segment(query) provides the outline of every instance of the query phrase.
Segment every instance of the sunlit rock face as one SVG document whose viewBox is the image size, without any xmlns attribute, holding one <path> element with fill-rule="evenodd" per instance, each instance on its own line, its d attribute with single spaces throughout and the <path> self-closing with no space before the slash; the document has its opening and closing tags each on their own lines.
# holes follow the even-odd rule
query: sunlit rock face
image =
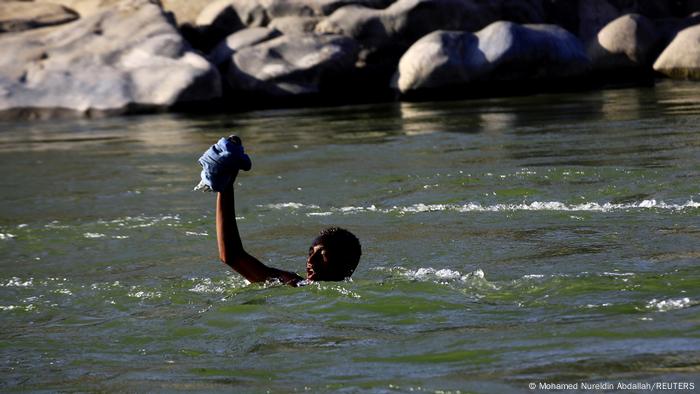
<svg viewBox="0 0 700 394">
<path fill-rule="evenodd" d="M 0 35 L 0 45 L 4 52 L 13 55 L 0 57 L 0 111 L 7 116 L 47 117 L 66 114 L 93 115 L 127 113 L 136 111 L 166 109 L 178 103 L 213 99 L 221 95 L 220 75 L 202 56 L 192 52 L 158 5 L 144 0 L 126 0 L 76 21 L 58 26 Z"/>
<path fill-rule="evenodd" d="M 679 32 L 674 39 L 662 53 L 653 65 L 653 69 L 672 78 L 679 79 L 700 80 L 700 25 L 696 25 L 685 29 Z"/>
<path fill-rule="evenodd" d="M 488 89 L 489 83 L 529 81 L 551 81 L 582 76 L 589 70 L 590 65 L 580 41 L 570 33 L 560 27 L 552 25 L 520 25 L 509 22 L 496 22 L 475 33 L 447 31 L 440 31 L 429 34 L 414 44 L 401 59 L 394 85 L 403 93 L 425 89 L 441 89 L 460 88 L 478 83 L 480 87 Z"/>
<path fill-rule="evenodd" d="M 226 78 L 230 86 L 236 91 L 252 93 L 263 96 L 282 97 L 319 94 L 324 93 L 342 94 L 342 92 L 326 92 L 325 87 L 352 74 L 357 55 L 357 44 L 352 38 L 335 35 L 323 35 L 303 34 L 305 35 L 283 36 L 252 46 L 244 48 L 234 54 Z"/>
</svg>

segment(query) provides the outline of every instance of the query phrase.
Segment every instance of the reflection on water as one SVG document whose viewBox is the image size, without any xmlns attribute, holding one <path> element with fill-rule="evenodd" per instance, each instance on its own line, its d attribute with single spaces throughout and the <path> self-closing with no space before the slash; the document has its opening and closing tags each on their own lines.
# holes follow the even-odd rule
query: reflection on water
<svg viewBox="0 0 700 394">
<path fill-rule="evenodd" d="M 0 229 L 0 387 L 7 391 L 188 391 L 437 392 L 522 392 L 530 381 L 692 381 L 698 369 L 698 306 L 700 302 L 700 107 L 697 84 L 665 82 L 658 87 L 450 102 L 412 103 L 266 111 L 202 117 L 167 115 L 90 120 L 0 124 Z M 217 261 L 212 194 L 191 192 L 200 172 L 195 160 L 218 136 L 240 134 L 253 160 L 253 170 L 237 178 L 237 213 L 246 248 L 266 263 L 303 274 L 305 250 L 320 228 L 339 224 L 360 235 L 364 257 L 352 282 L 314 284 L 303 289 L 249 284 Z"/>
</svg>

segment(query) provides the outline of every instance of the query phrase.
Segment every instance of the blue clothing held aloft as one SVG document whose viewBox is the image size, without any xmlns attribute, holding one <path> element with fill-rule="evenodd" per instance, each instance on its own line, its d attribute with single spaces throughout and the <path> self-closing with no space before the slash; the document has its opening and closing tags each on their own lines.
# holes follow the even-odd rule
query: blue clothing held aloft
<svg viewBox="0 0 700 394">
<path fill-rule="evenodd" d="M 236 177 L 239 170 L 250 171 L 252 164 L 249 156 L 245 154 L 243 146 L 240 139 L 236 136 L 231 136 L 227 138 L 221 138 L 217 143 L 213 145 L 200 157 L 198 161 L 202 167 L 201 176 L 201 180 L 194 190 L 220 192 L 229 187 Z"/>
</svg>

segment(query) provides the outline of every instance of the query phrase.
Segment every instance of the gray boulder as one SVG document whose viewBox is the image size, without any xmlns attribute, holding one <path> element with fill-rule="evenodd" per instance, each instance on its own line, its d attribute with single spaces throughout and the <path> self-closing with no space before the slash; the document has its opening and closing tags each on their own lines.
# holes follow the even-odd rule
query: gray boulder
<svg viewBox="0 0 700 394">
<path fill-rule="evenodd" d="M 594 69 L 603 71 L 614 70 L 639 69 L 650 70 L 653 62 L 658 54 L 658 47 L 661 37 L 653 22 L 646 17 L 638 14 L 628 14 L 615 19 L 598 32 L 596 39 L 588 45 L 587 52 Z"/>
<path fill-rule="evenodd" d="M 0 48 L 14 56 L 0 56 L 0 117 L 24 116 L 45 117 L 67 113 L 84 115 L 117 114 L 146 110 L 165 109 L 178 103 L 213 99 L 221 95 L 220 75 L 204 58 L 190 51 L 174 27 L 170 24 L 157 5 L 145 0 L 126 0 L 88 17 L 60 26 L 0 35 Z"/>
<path fill-rule="evenodd" d="M 514 82 L 541 83 L 584 76 L 589 70 L 590 64 L 582 45 L 576 37 L 562 28 L 552 25 L 520 25 L 510 22 L 498 21 L 475 33 L 448 31 L 436 31 L 422 38 L 409 49 L 400 60 L 398 71 L 393 84 L 403 93 L 428 89 L 453 89 L 472 84 L 479 84 L 483 85 Z"/>
<path fill-rule="evenodd" d="M 268 0 L 266 3 L 266 11 L 270 19 L 288 16 L 328 16 L 338 9 L 350 5 L 357 5 L 370 8 L 385 8 L 396 0 Z"/>
<path fill-rule="evenodd" d="M 679 32 L 673 40 L 664 50 L 653 65 L 653 69 L 674 79 L 681 79 L 700 80 L 700 25 L 696 25 L 685 29 Z"/>
<path fill-rule="evenodd" d="M 268 22 L 267 17 L 264 13 L 264 8 L 256 1 L 252 0 L 244 1 L 222 0 L 213 1 L 203 9 L 198 16 L 192 29 L 185 29 L 184 33 L 193 46 L 206 52 L 209 51 L 226 37 L 233 33 L 246 27 L 257 27 L 266 25 Z"/>
<path fill-rule="evenodd" d="M 0 2 L 0 33 L 5 32 L 16 32 L 41 27 L 63 24 L 79 18 L 79 14 L 70 9 L 57 4 L 47 3 L 39 3 L 11 1 Z"/>
<path fill-rule="evenodd" d="M 164 11 L 171 12 L 175 17 L 177 25 L 194 25 L 197 18 L 204 8 L 210 4 L 212 0 L 160 0 Z"/>
<path fill-rule="evenodd" d="M 291 35 L 309 33 L 313 33 L 316 25 L 321 19 L 321 17 L 313 16 L 286 16 L 272 19 L 268 25 L 268 27 L 279 31 L 287 35 Z"/>
<path fill-rule="evenodd" d="M 329 93 L 328 88 L 352 73 L 357 55 L 357 43 L 349 37 L 331 35 L 319 36 L 311 34 L 294 36 L 281 36 L 254 46 L 244 48 L 234 54 L 226 78 L 231 88 L 237 91 L 275 98 L 281 98 Z"/>
<path fill-rule="evenodd" d="M 273 20 L 277 20 L 275 27 L 281 31 L 305 32 L 313 29 L 313 25 L 318 21 L 313 18 L 328 15 L 337 9 L 347 5 L 360 4 L 369 7 L 387 6 L 394 0 L 246 0 L 219 0 L 212 2 L 203 9 L 195 21 L 196 34 L 190 34 L 195 46 L 206 50 L 227 36 L 245 27 L 257 27 L 268 26 Z M 295 19 L 291 17 L 296 17 L 302 19 Z"/>
<path fill-rule="evenodd" d="M 349 6 L 341 8 L 317 25 L 316 32 L 323 34 L 339 34 L 352 37 L 367 47 L 380 47 L 388 45 L 399 45 L 408 46 L 426 34 L 439 29 L 448 30 L 461 30 L 472 31 L 477 30 L 498 19 L 500 8 L 497 2 L 479 2 L 471 0 L 398 0 L 386 9 L 374 9 L 358 6 Z"/>
<path fill-rule="evenodd" d="M 597 34 L 606 26 L 614 20 L 625 14 L 639 14 L 651 19 L 665 18 L 673 16 L 677 6 L 671 1 L 645 0 L 586 0 L 584 1 L 578 1 L 577 5 L 573 5 L 575 12 L 571 13 L 577 16 L 578 22 L 578 29 L 571 31 L 576 31 L 580 39 L 587 45 L 596 38 Z M 571 7 L 570 1 L 564 0 L 564 4 Z"/>
<path fill-rule="evenodd" d="M 276 37 L 280 36 L 282 32 L 266 27 L 253 27 L 244 29 L 232 34 L 219 44 L 208 56 L 210 61 L 214 64 L 220 67 L 228 64 L 231 60 L 232 55 L 237 51 L 248 46 L 252 46 Z"/>
<path fill-rule="evenodd" d="M 82 17 L 86 17 L 109 8 L 118 6 L 122 0 L 35 0 L 30 3 L 39 4 L 57 4 L 77 12 Z"/>
</svg>

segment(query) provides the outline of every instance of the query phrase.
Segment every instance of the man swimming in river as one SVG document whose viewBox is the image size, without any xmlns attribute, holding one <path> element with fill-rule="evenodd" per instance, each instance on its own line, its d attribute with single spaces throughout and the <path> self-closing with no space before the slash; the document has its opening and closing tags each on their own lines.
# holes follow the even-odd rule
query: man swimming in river
<svg viewBox="0 0 700 394">
<path fill-rule="evenodd" d="M 350 277 L 358 265 L 361 254 L 361 246 L 357 237 L 347 230 L 336 227 L 328 228 L 322 231 L 318 237 L 314 239 L 309 249 L 306 265 L 306 279 L 293 272 L 286 271 L 267 266 L 244 250 L 237 225 L 235 212 L 234 183 L 239 168 L 247 169 L 238 165 L 230 168 L 230 184 L 221 188 L 218 192 L 216 205 L 216 224 L 219 255 L 220 260 L 235 270 L 250 282 L 263 282 L 276 280 L 289 285 L 296 286 L 313 281 L 341 281 Z M 224 150 L 232 143 L 240 148 L 240 155 L 244 155 L 239 137 L 231 136 L 223 144 L 219 143 L 213 147 L 222 146 Z M 248 162 L 248 170 L 251 164 L 246 154 L 245 158 Z"/>
</svg>

